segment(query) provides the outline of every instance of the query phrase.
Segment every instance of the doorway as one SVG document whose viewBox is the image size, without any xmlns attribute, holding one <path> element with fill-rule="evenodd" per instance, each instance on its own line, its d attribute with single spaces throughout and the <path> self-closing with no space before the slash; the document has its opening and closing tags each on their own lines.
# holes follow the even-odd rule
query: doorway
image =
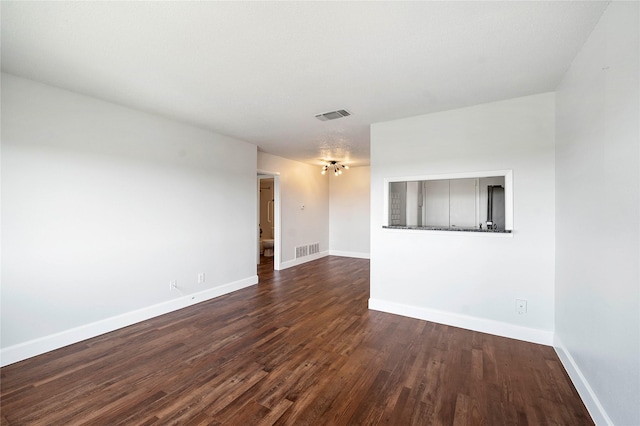
<svg viewBox="0 0 640 426">
<path fill-rule="evenodd" d="M 258 172 L 257 179 L 257 183 L 258 195 L 257 199 L 258 209 L 257 213 L 258 231 L 257 250 L 257 265 L 273 262 L 273 269 L 280 270 L 280 250 L 281 246 L 280 239 L 280 185 L 278 173 Z"/>
</svg>

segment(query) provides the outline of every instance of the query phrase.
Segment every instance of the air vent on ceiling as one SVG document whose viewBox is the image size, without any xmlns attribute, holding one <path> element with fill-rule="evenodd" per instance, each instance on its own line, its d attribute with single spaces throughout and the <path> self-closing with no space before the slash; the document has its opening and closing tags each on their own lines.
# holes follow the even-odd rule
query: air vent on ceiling
<svg viewBox="0 0 640 426">
<path fill-rule="evenodd" d="M 352 114 L 348 111 L 343 109 L 341 110 L 327 112 L 315 115 L 315 117 L 321 121 L 325 121 L 332 120 L 344 117 L 350 116 Z"/>
</svg>

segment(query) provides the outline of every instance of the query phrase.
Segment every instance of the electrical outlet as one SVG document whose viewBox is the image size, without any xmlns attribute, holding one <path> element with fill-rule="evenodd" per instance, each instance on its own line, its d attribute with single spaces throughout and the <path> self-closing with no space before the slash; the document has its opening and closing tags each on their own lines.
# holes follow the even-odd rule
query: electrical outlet
<svg viewBox="0 0 640 426">
<path fill-rule="evenodd" d="M 171 280 L 170 283 L 170 291 L 177 290 L 177 280 Z"/>
<path fill-rule="evenodd" d="M 523 299 L 516 299 L 516 312 L 521 315 L 527 313 L 527 300 Z"/>
<path fill-rule="evenodd" d="M 205 273 L 203 272 L 198 274 L 197 281 L 199 283 L 204 283 L 205 281 Z"/>
</svg>

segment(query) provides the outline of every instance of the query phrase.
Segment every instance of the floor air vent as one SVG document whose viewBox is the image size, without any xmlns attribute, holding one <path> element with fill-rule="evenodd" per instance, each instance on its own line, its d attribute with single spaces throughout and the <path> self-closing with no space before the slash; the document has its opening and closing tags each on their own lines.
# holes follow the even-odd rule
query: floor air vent
<svg viewBox="0 0 640 426">
<path fill-rule="evenodd" d="M 294 257 L 298 258 L 303 257 L 308 255 L 308 246 L 300 246 L 295 248 L 296 256 Z"/>
<path fill-rule="evenodd" d="M 309 255 L 315 254 L 319 253 L 319 243 L 313 243 L 315 244 L 311 244 L 307 247 L 309 247 Z"/>
</svg>

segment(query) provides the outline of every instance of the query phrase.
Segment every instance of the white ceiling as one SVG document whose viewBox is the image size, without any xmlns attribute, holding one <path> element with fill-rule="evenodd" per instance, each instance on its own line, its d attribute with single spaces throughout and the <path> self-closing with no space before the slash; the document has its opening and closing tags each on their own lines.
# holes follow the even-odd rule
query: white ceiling
<svg viewBox="0 0 640 426">
<path fill-rule="evenodd" d="M 189 123 L 256 144 L 263 151 L 315 165 L 323 158 L 340 160 L 355 166 L 369 163 L 369 124 L 377 122 L 554 90 L 606 7 L 608 2 L 495 2 L 94 2 L 1 2 L 2 71 Z M 346 108 L 354 115 L 327 123 L 316 120 L 314 114 Z"/>
</svg>

